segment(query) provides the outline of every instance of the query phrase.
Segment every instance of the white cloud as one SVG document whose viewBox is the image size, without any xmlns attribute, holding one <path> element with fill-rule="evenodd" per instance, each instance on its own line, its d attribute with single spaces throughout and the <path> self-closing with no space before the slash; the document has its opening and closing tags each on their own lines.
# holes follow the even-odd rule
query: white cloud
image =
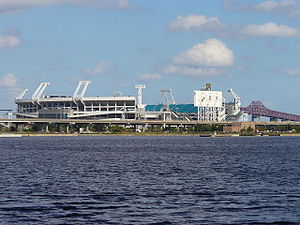
<svg viewBox="0 0 300 225">
<path fill-rule="evenodd" d="M 300 50 L 300 45 L 295 47 L 297 48 L 295 49 Z"/>
<path fill-rule="evenodd" d="M 300 16 L 300 3 L 295 1 L 296 0 L 284 0 L 282 1 L 266 1 L 254 6 L 254 10 L 256 11 L 263 12 L 267 13 L 278 14 L 291 17 L 292 18 L 299 18 Z"/>
<path fill-rule="evenodd" d="M 86 74 L 94 76 L 99 75 L 115 75 L 116 73 L 116 65 L 110 62 L 102 61 L 103 62 L 99 62 L 95 67 L 91 68 L 84 69 L 83 72 Z"/>
<path fill-rule="evenodd" d="M 228 0 L 230 1 L 225 1 L 224 5 L 224 9 L 227 10 L 235 10 L 244 11 L 257 12 L 275 14 L 286 16 L 293 18 L 299 18 L 300 16 L 300 3 L 294 0 L 271 1 L 264 1 L 260 3 L 256 4 L 250 3 L 250 1 L 246 2 L 245 1 L 243 2 L 235 0 Z"/>
<path fill-rule="evenodd" d="M 11 105 L 13 108 L 13 104 L 15 97 L 23 90 L 21 89 L 20 89 L 18 81 L 20 80 L 12 73 L 8 73 L 0 77 L 0 90 L 1 94 L 0 101 L 2 105 Z"/>
<path fill-rule="evenodd" d="M 141 82 L 146 82 L 157 81 L 162 79 L 162 76 L 160 74 L 156 73 L 145 73 L 147 74 L 143 74 L 137 77 L 137 80 Z"/>
<path fill-rule="evenodd" d="M 39 7 L 54 4 L 59 3 L 64 1 L 62 0 L 43 0 L 45 1 L 37 0 L 0 0 L 0 12 L 3 13 L 13 13 L 37 7 Z"/>
<path fill-rule="evenodd" d="M 67 0 L 67 2 L 71 2 L 70 3 L 79 5 L 91 7 L 101 9 L 127 9 L 131 7 L 132 6 L 129 0 Z"/>
<path fill-rule="evenodd" d="M 300 76 L 300 69 L 284 69 L 282 70 L 286 75 L 293 76 Z"/>
<path fill-rule="evenodd" d="M 0 13 L 14 13 L 34 8 L 39 7 L 50 5 L 59 4 L 69 4 L 83 6 L 91 7 L 101 9 L 127 9 L 131 7 L 132 7 L 132 5 L 129 0 L 0 0 Z"/>
<path fill-rule="evenodd" d="M 184 16 L 179 15 L 169 24 L 168 29 L 170 31 L 178 32 L 189 31 L 219 31 L 225 29 L 226 27 L 220 20 L 218 17 L 212 17 L 208 18 L 202 15 L 200 15 L 190 14 L 192 15 Z"/>
<path fill-rule="evenodd" d="M 18 86 L 17 84 L 18 78 L 13 74 L 9 73 L 1 77 L 0 82 L 0 86 L 6 88 L 10 89 L 13 88 L 17 87 Z"/>
<path fill-rule="evenodd" d="M 178 15 L 168 26 L 168 30 L 174 32 L 202 31 L 207 32 L 215 32 L 221 35 L 235 38 L 256 37 L 278 37 L 283 38 L 296 37 L 300 37 L 300 30 L 296 28 L 284 25 L 280 25 L 273 22 L 262 24 L 236 25 L 234 26 L 224 25 L 218 17 L 211 17 L 209 18 L 202 15 L 198 15 L 192 14 L 193 15 L 183 16 Z M 239 6 L 242 9 L 254 7 L 249 3 L 243 2 L 229 1 L 225 3 L 226 9 Z M 267 5 L 272 4 L 268 1 L 261 4 L 256 7 L 267 7 Z"/>
<path fill-rule="evenodd" d="M 290 27 L 283 25 L 279 25 L 275 23 L 272 22 L 260 25 L 248 25 L 242 28 L 241 33 L 242 35 L 249 36 L 268 37 L 280 37 L 284 38 L 291 37 L 299 37 L 300 35 L 300 30 L 296 29 L 297 28 Z"/>
<path fill-rule="evenodd" d="M 208 68 L 184 66 L 170 65 L 169 65 L 165 67 L 162 72 L 165 74 L 176 74 L 189 76 L 194 77 L 212 76 L 216 76 L 219 75 L 223 72 L 221 69 L 217 68 Z"/>
<path fill-rule="evenodd" d="M 161 72 L 164 74 L 175 74 L 187 76 L 196 78 L 197 77 L 211 76 L 215 76 L 223 74 L 226 72 L 225 68 L 233 65 L 235 60 L 233 52 L 221 41 L 217 39 L 209 39 L 203 43 L 199 43 L 186 51 L 177 55 L 172 58 L 172 63 L 164 67 Z"/>
<path fill-rule="evenodd" d="M 13 29 L 8 29 L 4 34 L 0 36 L 0 50 L 11 48 L 17 47 L 21 42 L 21 40 L 17 32 Z"/>
<path fill-rule="evenodd" d="M 210 39 L 203 43 L 200 43 L 196 45 L 184 52 L 179 54 L 172 59 L 173 62 L 178 65 L 197 66 L 217 67 L 221 67 L 230 66 L 234 64 L 234 56 L 233 52 L 229 49 L 227 47 L 223 42 L 217 39 Z"/>
</svg>

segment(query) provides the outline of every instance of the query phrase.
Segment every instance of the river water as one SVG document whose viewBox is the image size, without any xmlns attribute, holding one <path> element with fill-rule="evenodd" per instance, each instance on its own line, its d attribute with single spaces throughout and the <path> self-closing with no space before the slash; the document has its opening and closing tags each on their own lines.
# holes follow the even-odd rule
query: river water
<svg viewBox="0 0 300 225">
<path fill-rule="evenodd" d="M 211 138 L 189 137 L 26 137 L 24 138 L 0 138 L 0 224 L 153 224 L 161 225 L 178 224 L 300 224 L 300 137 L 267 137 Z"/>
</svg>

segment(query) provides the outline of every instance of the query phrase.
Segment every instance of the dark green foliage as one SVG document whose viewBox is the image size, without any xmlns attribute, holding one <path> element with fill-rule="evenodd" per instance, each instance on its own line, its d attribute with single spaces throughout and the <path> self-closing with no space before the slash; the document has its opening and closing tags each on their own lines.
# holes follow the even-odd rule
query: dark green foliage
<svg viewBox="0 0 300 225">
<path fill-rule="evenodd" d="M 37 132 L 42 131 L 43 126 L 39 124 L 33 124 L 31 129 L 32 129 L 33 132 Z"/>
<path fill-rule="evenodd" d="M 12 126 L 9 128 L 10 132 L 16 132 L 17 130 L 17 128 L 13 126 Z"/>
<path fill-rule="evenodd" d="M 199 124 L 194 126 L 194 132 L 198 133 L 207 132 L 223 132 L 223 125 L 207 124 Z"/>
<path fill-rule="evenodd" d="M 266 131 L 271 132 L 295 132 L 299 133 L 300 131 L 300 126 L 298 125 L 294 125 L 288 124 L 286 125 L 270 125 L 262 126 L 258 127 L 258 130 L 261 132 L 268 132 Z"/>
<path fill-rule="evenodd" d="M 102 124 L 93 124 L 91 127 L 91 131 L 100 133 L 101 132 L 107 131 L 106 130 L 106 126 Z"/>
<path fill-rule="evenodd" d="M 127 129 L 121 126 L 115 125 L 111 126 L 108 128 L 108 130 L 109 132 L 114 133 L 122 133 L 127 131 Z"/>
<path fill-rule="evenodd" d="M 247 136 L 252 136 L 256 134 L 255 130 L 251 127 L 250 126 L 246 129 L 242 129 L 240 133 L 242 134 L 240 135 Z"/>
</svg>

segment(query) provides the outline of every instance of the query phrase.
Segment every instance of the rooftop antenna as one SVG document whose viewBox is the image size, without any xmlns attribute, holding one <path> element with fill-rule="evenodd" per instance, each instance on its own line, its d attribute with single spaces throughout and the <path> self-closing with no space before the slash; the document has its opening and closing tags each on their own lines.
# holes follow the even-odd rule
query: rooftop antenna
<svg viewBox="0 0 300 225">
<path fill-rule="evenodd" d="M 204 91 L 211 91 L 212 89 L 212 84 L 210 83 L 206 83 L 205 88 L 202 88 L 199 90 Z"/>
<path fill-rule="evenodd" d="M 232 88 L 229 88 L 228 91 L 233 97 L 234 99 L 234 109 L 240 111 L 241 103 L 240 97 L 234 92 Z"/>
<path fill-rule="evenodd" d="M 159 91 L 162 93 L 163 93 L 164 98 L 165 102 L 165 104 L 169 105 L 170 104 L 176 104 L 175 100 L 172 94 L 172 90 L 170 89 L 164 89 Z"/>
<path fill-rule="evenodd" d="M 74 93 L 73 94 L 73 99 L 76 100 L 81 100 L 83 97 L 86 91 L 88 86 L 91 82 L 92 81 L 79 81 L 78 85 Z M 79 94 L 80 89 L 81 91 Z"/>
<path fill-rule="evenodd" d="M 21 100 L 28 91 L 28 89 L 26 89 L 22 91 L 15 99 L 16 100 Z"/>
<path fill-rule="evenodd" d="M 206 89 L 207 91 L 211 91 L 212 89 L 212 84 L 211 83 L 207 83 L 206 85 Z"/>
<path fill-rule="evenodd" d="M 47 86 L 51 84 L 48 82 L 42 82 L 36 90 L 32 96 L 32 102 L 37 102 L 37 104 L 39 100 Z"/>
</svg>

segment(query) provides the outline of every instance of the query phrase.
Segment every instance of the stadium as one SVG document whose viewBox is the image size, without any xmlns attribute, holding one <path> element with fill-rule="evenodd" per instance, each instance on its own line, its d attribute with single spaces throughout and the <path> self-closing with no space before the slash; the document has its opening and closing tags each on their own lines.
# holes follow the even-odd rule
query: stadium
<svg viewBox="0 0 300 225">
<path fill-rule="evenodd" d="M 90 82 L 88 81 L 80 81 L 73 95 L 71 96 L 49 95 L 42 95 L 49 83 L 41 83 L 37 90 L 34 93 L 31 98 L 22 99 L 28 90 L 24 90 L 15 100 L 17 107 L 16 118 L 36 118 L 59 119 L 90 119 L 94 120 L 103 119 L 135 119 L 136 113 L 136 98 L 134 97 L 117 96 L 109 97 L 84 97 L 84 94 Z"/>
<path fill-rule="evenodd" d="M 59 95 L 45 95 L 43 94 L 49 83 L 43 81 L 30 98 L 24 98 L 28 90 L 28 88 L 18 95 L 15 101 L 17 108 L 16 118 L 23 118 L 65 119 L 109 120 L 147 120 L 174 121 L 178 120 L 193 121 L 216 121 L 214 122 L 224 121 L 227 119 L 241 121 L 240 102 L 239 97 L 230 88 L 229 90 L 234 96 L 235 101 L 226 104 L 221 91 L 211 91 L 211 84 L 206 84 L 205 88 L 194 91 L 194 103 L 186 104 L 176 104 L 171 89 L 161 90 L 164 97 L 164 103 L 156 105 L 146 105 L 142 103 L 142 90 L 146 85 L 136 85 L 138 92 L 137 97 L 133 96 L 122 96 L 122 93 L 116 93 L 110 97 L 85 97 L 84 95 L 91 81 L 79 81 L 78 85 L 73 94 L 69 96 Z"/>
</svg>

